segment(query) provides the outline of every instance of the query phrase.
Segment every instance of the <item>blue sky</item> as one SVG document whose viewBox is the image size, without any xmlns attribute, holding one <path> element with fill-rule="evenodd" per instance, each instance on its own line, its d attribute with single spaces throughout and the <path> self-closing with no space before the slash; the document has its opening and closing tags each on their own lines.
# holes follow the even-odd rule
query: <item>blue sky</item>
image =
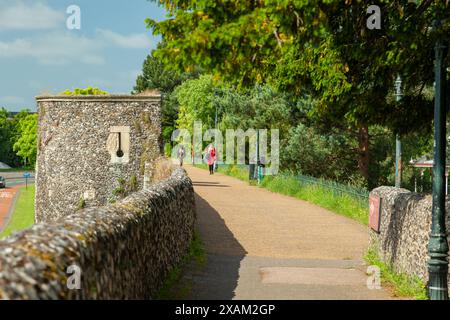
<svg viewBox="0 0 450 320">
<path fill-rule="evenodd" d="M 74 88 L 91 86 L 98 87 L 111 93 L 130 93 L 134 85 L 137 74 L 141 71 L 142 63 L 151 50 L 155 48 L 158 41 L 146 27 L 144 20 L 148 18 L 160 20 L 165 17 L 164 9 L 153 2 L 144 0 L 0 0 L 0 106 L 12 111 L 16 111 L 26 108 L 36 110 L 34 96 L 41 94 L 55 93 Z M 81 10 L 81 30 L 69 30 L 66 26 L 66 20 L 70 15 L 65 12 L 70 5 L 78 5 Z"/>
</svg>

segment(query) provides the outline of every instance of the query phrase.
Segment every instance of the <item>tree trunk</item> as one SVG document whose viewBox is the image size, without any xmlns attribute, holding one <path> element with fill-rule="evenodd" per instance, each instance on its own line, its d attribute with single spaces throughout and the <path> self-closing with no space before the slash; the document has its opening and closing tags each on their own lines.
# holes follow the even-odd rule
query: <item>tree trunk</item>
<svg viewBox="0 0 450 320">
<path fill-rule="evenodd" d="M 370 139 L 368 126 L 364 124 L 359 126 L 358 138 L 359 146 L 359 152 L 358 167 L 361 174 L 366 180 L 368 183 L 369 175 L 369 139 Z"/>
</svg>

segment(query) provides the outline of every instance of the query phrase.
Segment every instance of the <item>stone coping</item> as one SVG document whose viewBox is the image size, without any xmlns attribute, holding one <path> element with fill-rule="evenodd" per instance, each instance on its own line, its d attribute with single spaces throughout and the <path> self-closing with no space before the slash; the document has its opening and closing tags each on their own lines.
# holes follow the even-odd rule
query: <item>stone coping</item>
<svg viewBox="0 0 450 320">
<path fill-rule="evenodd" d="M 106 102 L 117 101 L 160 101 L 161 97 L 161 94 L 143 95 L 137 95 L 115 94 L 109 95 L 48 95 L 36 96 L 35 98 L 37 102 L 46 101 L 88 101 L 86 102 L 95 101 L 95 102 L 102 101 Z"/>
</svg>

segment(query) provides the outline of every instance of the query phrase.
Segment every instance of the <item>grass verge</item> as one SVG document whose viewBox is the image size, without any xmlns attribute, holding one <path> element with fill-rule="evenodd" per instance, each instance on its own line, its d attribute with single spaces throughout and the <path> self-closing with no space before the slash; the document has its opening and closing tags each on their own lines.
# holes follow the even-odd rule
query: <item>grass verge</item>
<svg viewBox="0 0 450 320">
<path fill-rule="evenodd" d="M 199 234 L 196 230 L 188 252 L 188 253 L 179 264 L 179 265 L 173 268 L 168 275 L 162 287 L 154 299 L 161 300 L 172 300 L 185 299 L 189 295 L 191 288 L 191 283 L 188 281 L 182 281 L 183 270 L 188 264 L 193 263 L 193 267 L 200 268 L 206 264 L 206 256 L 203 244 Z"/>
<path fill-rule="evenodd" d="M 398 297 L 413 298 L 417 300 L 427 300 L 428 298 L 426 287 L 425 283 L 419 278 L 400 273 L 395 272 L 392 267 L 381 261 L 375 249 L 369 249 L 364 258 L 367 264 L 377 266 L 380 270 L 382 285 L 386 286 L 392 289 L 394 295 Z"/>
<path fill-rule="evenodd" d="M 32 186 L 28 186 L 28 190 L 24 187 L 20 189 L 19 197 L 16 202 L 15 207 L 10 220 L 8 224 L 4 230 L 0 234 L 0 239 L 8 236 L 15 231 L 19 231 L 28 228 L 34 224 L 35 214 L 34 206 L 35 192 L 35 185 Z"/>
<path fill-rule="evenodd" d="M 360 200 L 348 195 L 338 195 L 334 194 L 327 188 L 317 185 L 304 185 L 299 182 L 295 176 L 265 176 L 259 186 L 267 189 L 273 192 L 279 193 L 297 198 L 317 205 L 339 214 L 355 220 L 365 225 L 368 225 L 368 207 L 362 204 Z M 231 165 L 232 166 L 218 166 L 218 172 L 237 178 L 244 181 L 249 181 L 248 175 L 248 171 L 244 168 Z M 206 169 L 207 165 L 195 165 L 200 168 Z"/>
</svg>

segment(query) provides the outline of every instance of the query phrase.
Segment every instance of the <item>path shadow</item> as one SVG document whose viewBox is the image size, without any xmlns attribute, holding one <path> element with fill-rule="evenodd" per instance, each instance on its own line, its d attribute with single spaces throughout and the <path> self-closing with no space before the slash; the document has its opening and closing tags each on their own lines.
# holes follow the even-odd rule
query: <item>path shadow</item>
<svg viewBox="0 0 450 320">
<path fill-rule="evenodd" d="M 247 253 L 227 227 L 224 221 L 218 212 L 203 198 L 196 194 L 197 218 L 197 223 L 196 227 L 199 233 L 206 252 L 206 261 L 204 265 L 200 266 L 195 262 L 191 262 L 184 268 L 181 282 L 183 282 L 185 287 L 189 286 L 188 294 L 183 298 L 191 300 L 229 300 L 234 297 L 239 278 L 239 271 L 241 262 Z"/>
<path fill-rule="evenodd" d="M 210 187 L 225 187 L 229 188 L 231 186 L 222 184 L 220 182 L 216 182 L 202 181 L 193 181 L 194 188 L 195 186 Z"/>
<path fill-rule="evenodd" d="M 220 182 L 203 181 L 202 181 L 193 181 L 193 184 L 207 184 L 216 185 L 220 185 Z"/>
</svg>

